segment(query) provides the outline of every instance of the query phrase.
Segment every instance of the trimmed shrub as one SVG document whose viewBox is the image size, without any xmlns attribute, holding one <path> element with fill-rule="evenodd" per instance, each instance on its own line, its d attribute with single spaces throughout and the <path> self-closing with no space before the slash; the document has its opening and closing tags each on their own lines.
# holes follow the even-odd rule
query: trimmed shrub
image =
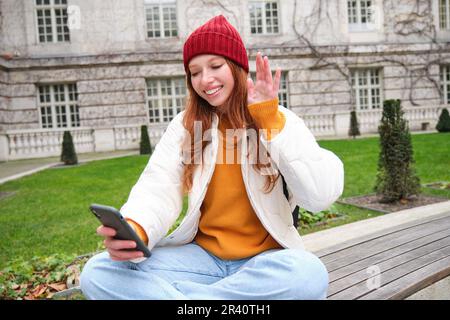
<svg viewBox="0 0 450 320">
<path fill-rule="evenodd" d="M 140 153 L 141 155 L 146 154 L 151 154 L 152 152 L 152 150 L 150 140 L 148 133 L 147 127 L 146 125 L 142 125 L 141 128 L 141 132 L 140 149 Z"/>
<path fill-rule="evenodd" d="M 73 165 L 78 163 L 77 155 L 75 149 L 72 137 L 70 131 L 64 131 L 62 146 L 62 151 L 60 159 L 60 161 L 64 162 L 65 165 Z"/>
<path fill-rule="evenodd" d="M 440 114 L 438 122 L 436 126 L 436 130 L 439 132 L 450 132 L 450 117 L 449 112 L 445 107 Z"/>
<path fill-rule="evenodd" d="M 411 139 L 407 121 L 403 117 L 403 112 L 400 104 L 400 100 L 384 100 L 382 119 L 378 129 L 380 136 L 380 151 L 376 184 L 374 188 L 377 194 L 382 196 L 381 202 L 388 203 L 406 199 L 420 192 L 420 179 L 415 175 L 413 154 Z"/>
<path fill-rule="evenodd" d="M 357 117 L 356 111 L 351 111 L 350 127 L 349 130 L 348 134 L 354 138 L 360 135 L 359 126 L 358 122 Z"/>
</svg>

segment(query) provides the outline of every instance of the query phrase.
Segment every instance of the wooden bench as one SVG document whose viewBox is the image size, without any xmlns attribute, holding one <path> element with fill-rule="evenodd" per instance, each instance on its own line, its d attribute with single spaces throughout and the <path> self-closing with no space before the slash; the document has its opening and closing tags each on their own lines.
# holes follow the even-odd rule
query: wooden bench
<svg viewBox="0 0 450 320">
<path fill-rule="evenodd" d="M 315 252 L 325 264 L 329 272 L 330 282 L 328 293 L 328 299 L 343 299 L 347 300 L 364 299 L 382 300 L 387 299 L 403 299 L 435 282 L 440 280 L 450 275 L 450 211 L 427 219 L 407 223 L 352 240 Z"/>
</svg>

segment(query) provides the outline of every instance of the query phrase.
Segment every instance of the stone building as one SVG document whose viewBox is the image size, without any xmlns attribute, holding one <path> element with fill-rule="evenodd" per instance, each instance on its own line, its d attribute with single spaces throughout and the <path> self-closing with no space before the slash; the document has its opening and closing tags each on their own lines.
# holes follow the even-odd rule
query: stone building
<svg viewBox="0 0 450 320">
<path fill-rule="evenodd" d="M 401 99 L 412 131 L 434 129 L 441 109 L 450 105 L 450 0 L 186 0 L 0 0 L 0 161 L 25 158 L 59 155 L 62 133 L 69 128 L 74 136 L 77 152 L 103 151 L 138 148 L 141 124 L 147 124 L 153 145 L 157 142 L 168 123 L 184 106 L 186 90 L 182 60 L 182 46 L 189 33 L 215 15 L 223 14 L 239 31 L 248 49 L 251 71 L 254 76 L 256 52 L 260 51 L 271 59 L 271 66 L 283 69 L 280 102 L 301 116 L 316 136 L 346 136 L 350 121 L 350 110 L 356 110 L 362 133 L 376 132 L 384 99 Z"/>
</svg>

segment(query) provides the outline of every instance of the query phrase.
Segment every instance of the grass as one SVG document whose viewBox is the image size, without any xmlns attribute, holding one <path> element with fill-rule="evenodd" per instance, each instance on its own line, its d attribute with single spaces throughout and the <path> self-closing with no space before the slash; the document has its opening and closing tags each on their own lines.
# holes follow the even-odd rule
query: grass
<svg viewBox="0 0 450 320">
<path fill-rule="evenodd" d="M 0 185 L 0 192 L 16 192 L 0 201 L 0 270 L 11 260 L 19 257 L 30 260 L 33 256 L 44 256 L 60 253 L 80 255 L 98 250 L 101 246 L 102 239 L 94 234 L 99 222 L 88 212 L 88 206 L 93 202 L 111 205 L 119 208 L 126 200 L 130 191 L 148 161 L 148 156 L 131 156 L 116 159 L 97 161 L 73 167 L 62 167 L 50 169 L 13 181 Z M 345 168 L 345 188 L 343 197 L 373 193 L 372 189 L 375 182 L 378 154 L 378 137 L 350 140 L 318 141 L 321 146 L 332 151 L 343 160 Z M 421 134 L 412 136 L 416 162 L 416 169 L 422 183 L 437 181 L 450 181 L 450 134 Z M 347 218 L 324 226 L 312 228 L 303 228 L 299 231 L 303 234 L 379 215 L 379 213 L 346 205 L 336 204 L 337 208 L 347 214 Z M 424 193 L 438 195 L 450 198 L 450 190 L 438 190 L 424 189 Z M 185 198 L 183 211 L 186 211 L 187 203 Z"/>
<path fill-rule="evenodd" d="M 376 178 L 379 150 L 379 137 L 367 138 L 343 140 L 333 140 L 319 141 L 320 146 L 333 152 L 344 162 L 345 180 L 345 186 L 342 198 L 372 193 Z M 416 172 L 421 180 L 421 184 L 437 181 L 450 181 L 450 133 L 434 133 L 430 134 L 412 134 L 412 140 L 414 155 Z M 356 221 L 377 216 L 383 214 L 376 211 L 361 209 L 353 206 L 335 203 L 336 208 L 347 215 L 345 219 L 330 223 L 326 225 L 312 228 L 301 228 L 301 234 L 305 234 Z M 450 190 L 434 190 L 427 188 L 422 188 L 423 194 L 445 197 L 450 199 Z"/>
<path fill-rule="evenodd" d="M 58 252 L 82 254 L 87 252 L 96 250 L 101 242 L 101 238 L 95 235 L 95 230 L 98 225 L 97 221 L 88 210 L 88 205 L 94 202 L 107 204 L 119 207 L 126 201 L 129 191 L 136 181 L 148 160 L 148 156 L 135 156 L 109 160 L 97 161 L 74 167 L 62 167 L 46 170 L 0 186 L 0 192 L 17 191 L 14 195 L 8 197 L 0 201 L 0 267 L 4 265 L 7 261 L 16 257 L 30 258 L 36 255 L 47 255 Z"/>
</svg>

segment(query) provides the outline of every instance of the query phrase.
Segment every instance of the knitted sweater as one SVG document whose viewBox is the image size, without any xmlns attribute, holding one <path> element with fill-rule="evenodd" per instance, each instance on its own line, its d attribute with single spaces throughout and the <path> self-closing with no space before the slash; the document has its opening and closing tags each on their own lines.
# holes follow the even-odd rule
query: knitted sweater
<svg viewBox="0 0 450 320">
<path fill-rule="evenodd" d="M 246 258 L 267 250 L 281 247 L 264 228 L 253 209 L 248 198 L 242 176 L 238 153 L 238 140 L 230 144 L 221 139 L 219 146 L 217 163 L 201 208 L 202 213 L 197 234 L 194 240 L 204 249 L 221 258 L 230 260 Z M 276 130 L 280 130 L 284 127 L 285 121 L 284 115 L 278 111 L 278 98 L 268 101 L 252 104 L 248 106 L 251 115 L 260 128 L 268 130 L 264 134 L 268 141 L 276 135 Z M 219 123 L 220 136 L 224 139 L 226 138 L 226 129 L 233 128 L 227 117 L 222 117 Z M 141 226 L 131 219 L 127 219 L 141 237 L 147 244 L 148 238 Z"/>
<path fill-rule="evenodd" d="M 240 163 L 236 160 L 241 158 L 238 154 L 238 143 L 230 144 L 220 139 L 217 162 L 201 208 L 201 216 L 195 240 L 204 249 L 221 258 L 230 260 L 246 258 L 257 254 L 266 250 L 281 247 L 266 230 L 255 213 L 248 198 L 242 176 Z M 267 129 L 267 140 L 273 138 L 270 129 L 282 129 L 285 122 L 284 115 L 278 111 L 278 98 L 260 103 L 256 103 L 248 106 L 250 113 L 260 128 Z M 219 128 L 225 141 L 226 135 L 226 129 L 233 128 L 226 117 L 221 117 L 219 124 Z M 234 159 L 229 156 L 234 154 Z M 227 151 L 227 147 L 231 149 Z"/>
</svg>

